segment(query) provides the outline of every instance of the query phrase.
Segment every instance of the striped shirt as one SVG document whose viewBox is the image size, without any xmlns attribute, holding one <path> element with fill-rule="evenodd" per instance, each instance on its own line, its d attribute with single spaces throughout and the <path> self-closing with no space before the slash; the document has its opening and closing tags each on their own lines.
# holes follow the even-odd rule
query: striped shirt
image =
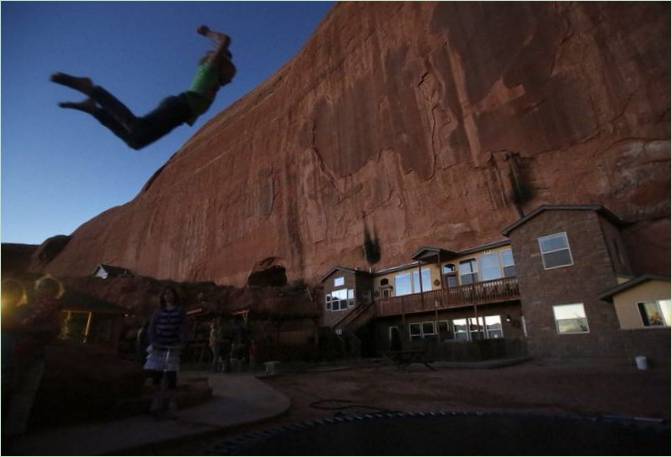
<svg viewBox="0 0 672 457">
<path fill-rule="evenodd" d="M 160 309 L 156 311 L 152 317 L 149 329 L 149 338 L 150 344 L 161 347 L 168 346 L 173 346 L 181 343 L 184 339 L 185 317 L 185 313 L 183 307 L 175 307 L 172 309 Z"/>
</svg>

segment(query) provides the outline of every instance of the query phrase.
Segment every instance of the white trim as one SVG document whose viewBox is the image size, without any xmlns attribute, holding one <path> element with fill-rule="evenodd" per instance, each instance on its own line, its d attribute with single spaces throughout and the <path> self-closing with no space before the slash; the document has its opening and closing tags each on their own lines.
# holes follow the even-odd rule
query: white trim
<svg viewBox="0 0 672 457">
<path fill-rule="evenodd" d="M 574 265 L 572 252 L 568 237 L 566 232 L 559 232 L 554 234 L 542 236 L 537 238 L 539 248 L 542 259 L 542 263 L 545 270 L 551 270 L 561 268 L 569 267 Z M 570 263 L 552 267 L 547 267 L 546 264 L 544 254 L 549 254 L 562 251 L 567 250 L 569 254 L 570 259 Z M 564 236 L 567 246 L 566 248 L 557 249 L 544 252 L 542 245 L 542 241 L 551 238 L 556 237 L 559 235 Z"/>
</svg>

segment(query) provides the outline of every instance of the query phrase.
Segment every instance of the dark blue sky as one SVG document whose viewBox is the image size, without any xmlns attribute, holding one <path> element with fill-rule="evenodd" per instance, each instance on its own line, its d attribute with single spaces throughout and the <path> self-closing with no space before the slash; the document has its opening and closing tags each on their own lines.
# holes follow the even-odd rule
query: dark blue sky
<svg viewBox="0 0 672 457">
<path fill-rule="evenodd" d="M 55 234 L 69 234 L 84 222 L 108 208 L 122 204 L 133 198 L 152 174 L 208 120 L 266 80 L 301 50 L 333 4 L 329 2 L 128 2 L 118 3 L 2 2 L 2 242 L 38 243 Z M 232 84 L 221 89 L 215 102 L 193 127 L 181 126 L 162 139 L 140 151 L 131 150 L 124 143 L 86 114 L 57 107 L 58 101 L 80 101 L 83 95 L 49 82 L 50 74 L 57 71 L 89 76 L 118 97 L 140 116 L 153 109 L 162 98 L 182 92 L 190 86 L 198 59 L 212 45 L 194 31 L 201 23 L 227 33 L 234 39 L 231 48 L 238 73 Z"/>
</svg>

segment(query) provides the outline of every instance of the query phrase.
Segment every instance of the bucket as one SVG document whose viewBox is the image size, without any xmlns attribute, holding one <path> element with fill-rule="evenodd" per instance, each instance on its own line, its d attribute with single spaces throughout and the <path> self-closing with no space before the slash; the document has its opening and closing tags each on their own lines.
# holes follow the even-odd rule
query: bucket
<svg viewBox="0 0 672 457">
<path fill-rule="evenodd" d="M 636 356 L 635 359 L 636 365 L 639 370 L 647 370 L 648 368 L 648 361 L 646 356 Z"/>
</svg>

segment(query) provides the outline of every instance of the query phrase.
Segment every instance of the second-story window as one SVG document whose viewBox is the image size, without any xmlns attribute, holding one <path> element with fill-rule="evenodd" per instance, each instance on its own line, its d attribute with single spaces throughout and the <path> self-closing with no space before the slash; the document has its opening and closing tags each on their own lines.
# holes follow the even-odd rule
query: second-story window
<svg viewBox="0 0 672 457">
<path fill-rule="evenodd" d="M 354 289 L 340 289 L 333 291 L 325 297 L 326 309 L 330 311 L 337 311 L 346 309 L 349 307 L 354 306 L 355 302 L 354 297 Z"/>
<path fill-rule="evenodd" d="M 409 295 L 415 293 L 426 292 L 432 290 L 431 276 L 431 272 L 429 268 L 422 268 L 422 289 L 420 282 L 420 275 L 418 271 L 408 272 L 397 274 L 395 277 L 395 284 L 394 286 L 395 296 Z"/>
<path fill-rule="evenodd" d="M 463 285 L 472 284 L 478 282 L 478 274 L 477 261 L 474 259 L 471 259 L 460 262 L 459 268 L 460 276 L 460 283 Z"/>
<path fill-rule="evenodd" d="M 453 288 L 458 286 L 457 274 L 455 264 L 445 264 L 442 269 L 444 278 L 444 287 L 449 288 Z"/>
<path fill-rule="evenodd" d="M 549 269 L 564 267 L 573 265 L 573 261 L 567 235 L 564 231 L 556 234 L 545 236 L 538 238 L 539 245 L 542 256 L 544 268 Z"/>
<path fill-rule="evenodd" d="M 511 249 L 506 249 L 500 252 L 501 255 L 502 265 L 504 277 L 516 277 L 516 272 L 515 265 L 513 255 Z"/>
<path fill-rule="evenodd" d="M 345 284 L 344 277 L 336 277 L 334 280 L 334 287 L 337 287 L 342 286 Z"/>
<path fill-rule="evenodd" d="M 480 265 L 481 281 L 486 281 L 498 279 L 502 277 L 502 273 L 500 267 L 500 263 L 499 256 L 497 252 L 493 252 L 484 254 L 480 258 Z"/>
</svg>

